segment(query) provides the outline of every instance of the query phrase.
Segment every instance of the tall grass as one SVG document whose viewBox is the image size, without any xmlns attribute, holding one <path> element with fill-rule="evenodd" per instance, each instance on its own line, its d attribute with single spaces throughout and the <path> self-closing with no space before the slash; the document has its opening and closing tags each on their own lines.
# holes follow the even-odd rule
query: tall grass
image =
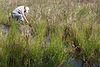
<svg viewBox="0 0 100 67">
<path fill-rule="evenodd" d="M 30 1 L 23 0 L 19 2 L 21 3 L 18 2 L 19 0 L 12 1 L 8 0 L 2 1 L 0 4 L 1 11 L 0 9 L 0 22 L 6 23 L 10 23 L 11 24 L 9 28 L 8 29 L 8 33 L 6 38 L 2 36 L 5 36 L 1 34 L 0 35 L 0 66 L 3 67 L 56 67 L 61 63 L 63 62 L 66 57 L 68 58 L 67 60 L 70 58 L 71 54 L 74 54 L 78 57 L 82 57 L 83 61 L 84 61 L 83 66 L 87 61 L 92 64 L 94 62 L 93 60 L 99 64 L 100 65 L 100 41 L 100 32 L 99 16 L 100 13 L 99 12 L 100 10 L 98 4 L 94 3 L 82 2 L 79 3 L 67 0 L 65 2 L 64 0 L 60 1 L 61 0 L 51 1 L 53 0 L 48 1 L 42 0 L 44 1 L 34 0 L 28 0 Z M 12 20 L 12 22 L 7 21 L 9 16 L 9 13 L 16 7 L 23 4 L 29 6 L 30 8 L 30 12 L 28 16 L 28 18 L 30 21 L 31 27 L 29 25 L 27 28 L 30 27 L 32 29 L 31 33 L 34 35 L 31 37 L 26 36 L 22 36 L 20 28 L 20 22 L 19 24 L 16 20 Z M 80 50 L 76 50 L 78 46 Z M 26 28 L 22 28 L 24 29 L 22 30 L 26 29 Z"/>
</svg>

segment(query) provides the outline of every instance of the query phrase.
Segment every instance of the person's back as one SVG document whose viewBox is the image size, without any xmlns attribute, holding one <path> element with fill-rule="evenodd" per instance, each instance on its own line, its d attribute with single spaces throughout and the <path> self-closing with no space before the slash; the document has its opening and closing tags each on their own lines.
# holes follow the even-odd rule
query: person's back
<svg viewBox="0 0 100 67">
<path fill-rule="evenodd" d="M 14 11 L 13 9 L 13 13 L 20 14 L 24 14 L 24 10 L 25 6 L 21 6 L 17 7 Z"/>
</svg>

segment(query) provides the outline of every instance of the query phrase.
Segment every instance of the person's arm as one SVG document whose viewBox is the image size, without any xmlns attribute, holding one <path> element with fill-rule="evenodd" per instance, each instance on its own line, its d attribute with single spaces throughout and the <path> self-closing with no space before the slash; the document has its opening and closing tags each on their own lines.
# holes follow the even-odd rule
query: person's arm
<svg viewBox="0 0 100 67">
<path fill-rule="evenodd" d="M 24 20 L 28 23 L 30 22 L 28 21 L 25 15 L 23 15 Z"/>
</svg>

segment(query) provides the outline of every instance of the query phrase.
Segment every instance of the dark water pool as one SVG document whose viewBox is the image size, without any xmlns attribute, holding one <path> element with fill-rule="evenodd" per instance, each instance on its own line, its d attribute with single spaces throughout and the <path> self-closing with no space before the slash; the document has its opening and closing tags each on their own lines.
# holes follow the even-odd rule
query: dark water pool
<svg viewBox="0 0 100 67">
<path fill-rule="evenodd" d="M 89 66 L 84 64 L 84 62 L 81 57 L 74 58 L 76 57 L 73 55 L 71 56 L 69 57 L 71 58 L 66 58 L 63 62 L 62 67 L 98 67 L 100 66 L 96 63 L 98 62 L 94 62 L 93 64 L 89 65 Z"/>
</svg>

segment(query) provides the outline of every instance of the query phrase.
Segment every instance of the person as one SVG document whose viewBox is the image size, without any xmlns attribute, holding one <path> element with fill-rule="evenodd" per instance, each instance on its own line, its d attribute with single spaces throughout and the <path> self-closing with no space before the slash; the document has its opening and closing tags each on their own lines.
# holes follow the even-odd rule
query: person
<svg viewBox="0 0 100 67">
<path fill-rule="evenodd" d="M 20 6 L 18 7 L 12 11 L 12 18 L 16 18 L 19 22 L 22 21 L 23 23 L 24 19 L 28 24 L 29 22 L 26 17 L 26 13 L 30 12 L 29 11 L 29 7 L 25 6 Z"/>
</svg>

